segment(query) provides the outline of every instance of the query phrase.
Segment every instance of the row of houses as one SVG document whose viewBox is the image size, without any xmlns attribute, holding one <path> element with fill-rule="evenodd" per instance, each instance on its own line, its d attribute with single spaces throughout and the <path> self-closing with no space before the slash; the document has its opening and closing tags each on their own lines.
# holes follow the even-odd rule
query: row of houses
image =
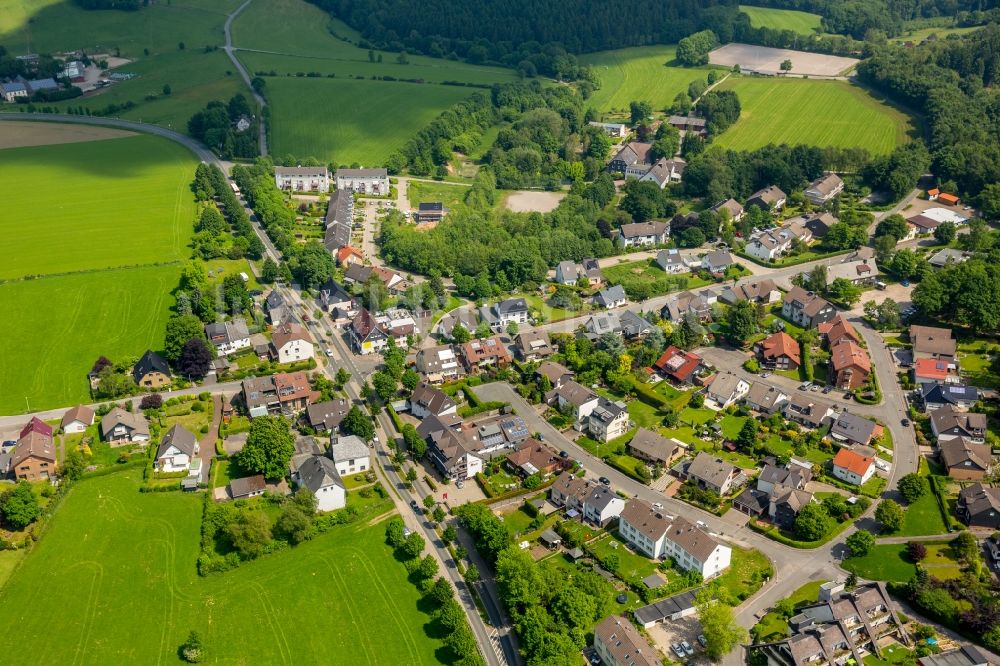
<svg viewBox="0 0 1000 666">
<path fill-rule="evenodd" d="M 343 168 L 335 170 L 334 179 L 337 190 L 349 193 L 359 193 L 378 196 L 388 194 L 390 190 L 389 176 L 385 168 Z M 329 171 L 325 166 L 305 167 L 300 166 L 292 167 L 276 166 L 274 170 L 275 184 L 281 190 L 295 192 L 326 192 L 330 190 L 331 179 Z"/>
</svg>

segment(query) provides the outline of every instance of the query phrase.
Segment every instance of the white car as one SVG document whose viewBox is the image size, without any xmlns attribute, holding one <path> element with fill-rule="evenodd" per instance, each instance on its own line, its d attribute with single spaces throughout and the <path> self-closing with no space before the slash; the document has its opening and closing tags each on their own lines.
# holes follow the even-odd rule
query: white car
<svg viewBox="0 0 1000 666">
<path fill-rule="evenodd" d="M 662 503 L 658 502 L 652 504 L 652 508 L 655 510 L 661 510 L 663 507 Z"/>
</svg>

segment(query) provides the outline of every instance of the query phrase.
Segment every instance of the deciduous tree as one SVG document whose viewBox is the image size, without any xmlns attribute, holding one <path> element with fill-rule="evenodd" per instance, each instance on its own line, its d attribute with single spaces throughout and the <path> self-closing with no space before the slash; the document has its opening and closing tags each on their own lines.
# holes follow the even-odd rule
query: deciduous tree
<svg viewBox="0 0 1000 666">
<path fill-rule="evenodd" d="M 289 462 L 294 452 L 294 438 L 286 421 L 282 417 L 260 416 L 252 419 L 245 447 L 236 456 L 236 460 L 244 470 L 254 473 L 260 473 L 269 479 L 280 479 L 287 473 Z"/>
</svg>

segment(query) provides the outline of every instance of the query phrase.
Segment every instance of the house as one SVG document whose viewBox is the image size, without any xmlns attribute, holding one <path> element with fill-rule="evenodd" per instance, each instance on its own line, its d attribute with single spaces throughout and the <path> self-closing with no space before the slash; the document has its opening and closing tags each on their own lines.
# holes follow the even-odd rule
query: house
<svg viewBox="0 0 1000 666">
<path fill-rule="evenodd" d="M 483 306 L 480 310 L 480 317 L 487 322 L 492 330 L 497 333 L 505 331 L 510 324 L 523 325 L 527 324 L 529 320 L 529 308 L 524 298 L 514 298 L 504 300 L 490 306 Z"/>
<path fill-rule="evenodd" d="M 829 348 L 834 347 L 844 340 L 850 341 L 860 345 L 861 338 L 853 326 L 843 314 L 839 313 L 830 320 L 822 323 L 817 326 L 818 332 L 826 341 Z"/>
<path fill-rule="evenodd" d="M 742 512 L 759 518 L 766 515 L 772 523 L 784 528 L 790 528 L 801 509 L 813 501 L 813 495 L 804 489 L 812 477 L 811 467 L 807 463 L 803 464 L 793 461 L 784 466 L 778 466 L 771 458 L 764 466 L 757 479 L 756 487 L 744 490 L 733 502 L 733 507 Z"/>
<path fill-rule="evenodd" d="M 807 200 L 816 205 L 821 205 L 827 203 L 842 192 L 844 188 L 844 182 L 839 176 L 833 173 L 828 173 L 816 179 L 805 189 L 804 194 Z"/>
<path fill-rule="evenodd" d="M 558 389 L 564 383 L 572 379 L 574 375 L 572 371 L 559 363 L 548 361 L 544 361 L 538 367 L 535 372 L 536 377 L 546 377 L 549 381 L 552 387 Z"/>
<path fill-rule="evenodd" d="M 912 346 L 913 358 L 915 362 L 921 359 L 933 359 L 946 361 L 951 366 L 958 367 L 957 352 L 957 343 L 954 339 L 951 329 L 916 325 L 911 325 L 909 329 L 909 336 Z"/>
<path fill-rule="evenodd" d="M 661 189 L 665 188 L 667 184 L 681 182 L 686 165 L 685 161 L 679 158 L 668 159 L 663 156 L 647 169 L 639 165 L 628 168 L 625 173 L 626 178 L 633 177 L 637 178 L 642 182 L 653 182 Z"/>
<path fill-rule="evenodd" d="M 582 274 L 582 266 L 570 260 L 565 260 L 558 263 L 555 270 L 555 276 L 554 281 L 559 284 L 566 285 L 571 285 L 575 286 L 579 278 Z"/>
<path fill-rule="evenodd" d="M 929 258 L 928 263 L 935 268 L 942 268 L 951 265 L 956 265 L 964 263 L 973 257 L 973 253 L 950 248 L 945 248 L 935 253 Z"/>
<path fill-rule="evenodd" d="M 742 205 L 734 199 L 730 198 L 713 206 L 710 210 L 714 213 L 721 217 L 728 216 L 728 219 L 733 222 L 738 222 L 743 218 L 745 211 Z"/>
<path fill-rule="evenodd" d="M 621 147 L 617 153 L 612 157 L 607 166 L 608 172 L 625 174 L 628 169 L 637 165 L 644 166 L 648 169 L 650 162 L 652 143 L 630 142 Z"/>
<path fill-rule="evenodd" d="M 318 433 L 329 432 L 337 433 L 342 422 L 352 406 L 350 400 L 343 398 L 335 399 L 308 405 L 305 414 L 305 419 L 308 425 Z"/>
<path fill-rule="evenodd" d="M 18 437 L 21 439 L 26 437 L 31 433 L 36 433 L 49 438 L 53 437 L 54 431 L 52 427 L 40 419 L 36 416 L 33 416 L 25 426 L 20 431 Z"/>
<path fill-rule="evenodd" d="M 608 309 L 616 308 L 622 306 L 626 303 L 627 299 L 624 289 L 621 285 L 616 285 L 604 289 L 598 292 L 594 297 L 595 305 Z"/>
<path fill-rule="evenodd" d="M 640 427 L 626 447 L 632 456 L 644 461 L 666 467 L 682 454 L 684 447 L 676 440 L 666 438 L 654 431 Z"/>
<path fill-rule="evenodd" d="M 831 227 L 839 221 L 833 214 L 824 211 L 823 213 L 802 215 L 798 218 L 810 233 L 813 239 L 824 239 L 828 233 Z"/>
<path fill-rule="evenodd" d="M 846 409 L 837 416 L 832 425 L 829 433 L 834 440 L 852 445 L 870 446 L 873 439 L 877 439 L 884 429 L 875 422 L 852 413 Z"/>
<path fill-rule="evenodd" d="M 369 448 L 361 438 L 353 435 L 331 437 L 331 444 L 329 450 L 329 457 L 334 466 L 336 473 L 342 476 L 347 476 L 362 473 L 370 469 Z"/>
<path fill-rule="evenodd" d="M 675 323 L 681 323 L 689 313 L 703 323 L 711 320 L 713 313 L 712 305 L 718 302 L 718 297 L 712 290 L 704 289 L 696 294 L 690 291 L 686 291 L 671 297 L 661 310 L 661 317 Z"/>
<path fill-rule="evenodd" d="M 361 308 L 350 324 L 349 331 L 351 343 L 356 352 L 365 355 L 373 353 L 379 353 L 387 346 L 388 334 L 381 328 L 372 315 L 366 308 Z"/>
<path fill-rule="evenodd" d="M 939 225 L 945 222 L 950 222 L 956 225 L 960 225 L 964 224 L 968 221 L 967 217 L 953 210 L 938 207 L 925 209 L 918 214 L 906 219 L 910 230 L 909 237 L 916 235 L 929 234 L 933 232 Z"/>
<path fill-rule="evenodd" d="M 291 415 L 303 411 L 319 397 L 319 392 L 313 390 L 308 376 L 305 372 L 299 371 L 290 373 L 277 373 L 273 375 L 260 377 L 250 377 L 242 381 L 241 396 L 251 418 L 268 415 Z"/>
<path fill-rule="evenodd" d="M 29 481 L 48 480 L 55 476 L 57 468 L 57 454 L 51 431 L 47 434 L 36 430 L 30 430 L 26 428 L 17 441 L 10 455 L 9 468 L 15 479 Z"/>
<path fill-rule="evenodd" d="M 506 464 L 513 471 L 523 477 L 531 476 L 537 474 L 544 478 L 562 468 L 562 460 L 554 451 L 535 439 L 527 439 L 513 452 L 506 456 Z"/>
<path fill-rule="evenodd" d="M 250 347 L 250 334 L 245 319 L 238 317 L 229 321 L 218 323 L 206 324 L 205 331 L 207 339 L 216 349 L 218 355 L 225 356 Z"/>
<path fill-rule="evenodd" d="M 316 508 L 317 512 L 325 512 L 343 509 L 346 505 L 346 491 L 344 483 L 332 460 L 322 455 L 314 455 L 308 457 L 298 468 L 294 474 L 293 479 L 299 487 L 308 488 L 313 494 L 317 503 Z"/>
<path fill-rule="evenodd" d="M 414 417 L 422 419 L 432 414 L 438 416 L 457 413 L 457 404 L 449 395 L 434 387 L 427 380 L 418 384 L 413 391 L 409 400 L 410 410 Z"/>
<path fill-rule="evenodd" d="M 860 486 L 869 480 L 874 474 L 876 469 L 874 457 L 867 456 L 847 448 L 841 448 L 832 461 L 832 472 L 833 476 L 847 483 Z"/>
<path fill-rule="evenodd" d="M 921 389 L 926 386 L 934 386 L 940 384 L 959 384 L 962 380 L 954 364 L 948 361 L 931 358 L 919 358 L 913 365 L 913 380 Z"/>
<path fill-rule="evenodd" d="M 142 414 L 128 412 L 121 408 L 116 406 L 102 418 L 100 428 L 103 439 L 113 446 L 136 442 L 144 442 L 150 440 L 150 435 L 148 423 Z"/>
<path fill-rule="evenodd" d="M 624 617 L 612 615 L 604 619 L 594 630 L 594 649 L 602 664 L 609 666 L 659 666 L 661 658 L 656 649 L 650 646 L 647 640 Z"/>
<path fill-rule="evenodd" d="M 325 166 L 309 167 L 290 167 L 276 166 L 274 170 L 275 184 L 277 188 L 284 191 L 301 192 L 329 192 L 330 186 L 330 174 Z"/>
<path fill-rule="evenodd" d="M 453 311 L 442 317 L 432 332 L 438 339 L 451 339 L 455 325 L 460 325 L 468 332 L 475 331 L 478 325 L 478 318 L 475 310 L 470 308 L 462 308 Z"/>
<path fill-rule="evenodd" d="M 284 297 L 274 288 L 266 295 L 262 304 L 262 308 L 271 324 L 275 326 L 287 320 L 291 317 L 291 310 L 286 304 Z"/>
<path fill-rule="evenodd" d="M 946 405 L 932 411 L 930 415 L 931 428 L 940 445 L 942 441 L 963 437 L 975 443 L 984 443 L 987 426 L 987 418 L 985 414 L 961 412 L 952 405 Z"/>
<path fill-rule="evenodd" d="M 613 334 L 618 336 L 622 336 L 622 327 L 619 315 L 614 312 L 606 311 L 596 313 L 590 316 L 585 323 L 583 327 L 586 337 L 595 341 L 605 334 Z"/>
<path fill-rule="evenodd" d="M 705 399 L 713 403 L 720 409 L 724 409 L 747 395 L 750 387 L 749 382 L 731 372 L 727 371 L 717 375 L 705 391 Z"/>
<path fill-rule="evenodd" d="M 991 655 L 980 648 L 970 644 L 966 644 L 951 650 L 947 650 L 938 654 L 932 654 L 918 658 L 916 663 L 920 666 L 996 666 L 1000 661 L 997 657 Z"/>
<path fill-rule="evenodd" d="M 356 264 L 362 264 L 364 260 L 362 253 L 350 245 L 344 245 L 338 249 L 335 256 L 338 266 L 346 268 Z"/>
<path fill-rule="evenodd" d="M 962 410 L 969 410 L 980 398 L 978 388 L 970 386 L 951 384 L 923 383 L 920 387 L 921 395 L 924 405 L 925 411 L 929 412 L 947 406 Z"/>
<path fill-rule="evenodd" d="M 620 314 L 618 318 L 622 335 L 628 339 L 641 338 L 651 331 L 654 326 L 644 318 L 629 310 L 626 310 Z"/>
<path fill-rule="evenodd" d="M 971 527 L 977 527 L 995 530 L 1000 529 L 1000 488 L 985 486 L 981 483 L 974 483 L 962 489 L 959 493 L 956 508 L 956 515 Z"/>
<path fill-rule="evenodd" d="M 990 471 L 993 463 L 991 446 L 984 444 L 978 444 L 961 437 L 939 442 L 939 456 L 942 464 L 953 479 L 965 481 L 982 481 Z"/>
<path fill-rule="evenodd" d="M 27 98 L 29 94 L 26 86 L 20 82 L 15 81 L 11 82 L 0 84 L 0 94 L 2 94 L 4 100 L 9 103 L 13 103 L 19 98 Z"/>
<path fill-rule="evenodd" d="M 324 311 L 332 315 L 340 311 L 346 314 L 351 312 L 354 308 L 354 299 L 351 295 L 342 285 L 331 279 L 329 280 L 320 287 L 318 300 L 321 307 Z M 276 322 L 271 321 L 274 325 L 281 322 Z"/>
<path fill-rule="evenodd" d="M 582 432 L 588 423 L 591 412 L 597 407 L 600 399 L 598 394 L 570 379 L 562 382 L 560 386 L 549 392 L 545 397 L 546 403 L 555 407 L 563 413 L 569 413 L 574 419 L 574 428 Z"/>
<path fill-rule="evenodd" d="M 591 436 L 598 441 L 605 443 L 622 436 L 628 431 L 630 423 L 628 410 L 623 402 L 613 402 L 604 398 L 600 398 L 598 403 L 590 413 L 588 421 L 588 430 Z"/>
<path fill-rule="evenodd" d="M 200 449 L 199 444 L 194 434 L 180 424 L 174 424 L 162 438 L 156 453 L 156 467 L 158 471 L 171 473 L 191 470 L 191 464 Z"/>
<path fill-rule="evenodd" d="M 266 483 L 263 475 L 259 474 L 230 480 L 229 493 L 233 500 L 247 499 L 263 495 L 266 489 Z"/>
<path fill-rule="evenodd" d="M 804 288 L 795 286 L 783 298 L 782 314 L 785 318 L 804 328 L 816 328 L 819 324 L 832 320 L 837 313 L 836 309 L 827 301 L 813 292 L 807 292 Z"/>
<path fill-rule="evenodd" d="M 784 405 L 782 412 L 785 418 L 806 427 L 814 429 L 822 426 L 835 412 L 830 404 L 815 400 L 810 394 L 801 394 L 795 393 Z"/>
<path fill-rule="evenodd" d="M 444 207 L 442 202 L 423 202 L 418 205 L 417 211 L 414 212 L 414 222 L 419 223 L 435 223 L 439 222 L 444 218 L 448 211 Z"/>
<path fill-rule="evenodd" d="M 723 273 L 730 267 L 736 264 L 730 253 L 722 250 L 716 250 L 707 253 L 702 260 L 702 268 L 713 274 L 719 274 Z"/>
<path fill-rule="evenodd" d="M 590 121 L 587 125 L 600 128 L 604 133 L 613 138 L 625 138 L 629 132 L 628 126 L 620 123 L 607 123 L 594 121 Z"/>
<path fill-rule="evenodd" d="M 834 264 L 827 267 L 827 278 L 828 284 L 832 284 L 834 280 L 844 279 L 857 286 L 872 285 L 876 282 L 879 270 L 873 258 L 856 261 L 846 261 L 838 264 Z"/>
<path fill-rule="evenodd" d="M 60 423 L 60 429 L 66 434 L 82 433 L 90 426 L 94 423 L 95 414 L 93 410 L 83 405 L 79 405 L 68 410 L 64 414 Z"/>
<path fill-rule="evenodd" d="M 625 506 L 625 501 L 609 488 L 602 485 L 594 485 L 588 489 L 582 500 L 582 512 L 584 520 L 597 526 L 604 527 L 612 520 L 619 517 Z"/>
<path fill-rule="evenodd" d="M 731 548 L 724 545 L 698 526 L 681 517 L 669 517 L 642 500 L 632 498 L 625 506 L 620 516 L 619 534 L 637 550 L 651 559 L 670 557 L 681 568 L 688 571 L 698 571 L 706 581 L 719 574 L 729 566 L 731 559 Z"/>
<path fill-rule="evenodd" d="M 666 378 L 681 384 L 691 383 L 697 370 L 701 367 L 703 359 L 698 355 L 692 352 L 682 350 L 671 344 L 653 365 L 656 370 Z"/>
<path fill-rule="evenodd" d="M 366 168 L 350 169 L 343 168 L 335 170 L 336 189 L 372 195 L 388 195 L 390 191 L 390 183 L 386 168 Z"/>
<path fill-rule="evenodd" d="M 783 296 L 773 280 L 768 277 L 757 281 L 724 287 L 718 297 L 719 301 L 731 306 L 744 301 L 755 303 L 767 304 L 776 303 Z"/>
<path fill-rule="evenodd" d="M 848 390 L 863 386 L 871 373 L 871 362 L 867 351 L 851 340 L 843 339 L 830 349 L 831 357 L 828 365 L 830 383 L 838 388 Z"/>
<path fill-rule="evenodd" d="M 781 389 L 762 382 L 756 381 L 752 383 L 745 399 L 748 406 L 753 410 L 766 415 L 772 414 L 781 410 L 789 398 L 788 394 L 784 393 Z"/>
<path fill-rule="evenodd" d="M 279 363 L 289 363 L 314 358 L 315 354 L 315 346 L 312 338 L 307 329 L 301 324 L 290 322 L 286 322 L 275 327 L 272 333 L 272 344 Z"/>
<path fill-rule="evenodd" d="M 742 473 L 738 468 L 720 458 L 716 458 L 701 450 L 687 466 L 684 475 L 688 480 L 693 480 L 702 488 L 716 493 L 721 496 L 726 496 L 744 480 Z"/>
<path fill-rule="evenodd" d="M 661 267 L 667 274 L 676 274 L 689 272 L 689 268 L 679 250 L 674 248 L 659 250 L 655 259 L 655 263 Z"/>
<path fill-rule="evenodd" d="M 623 224 L 619 227 L 618 244 L 624 248 L 652 246 L 665 244 L 669 241 L 670 227 L 669 222 L 655 221 Z"/>
<path fill-rule="evenodd" d="M 468 373 L 492 367 L 506 367 L 512 360 L 508 351 L 497 335 L 491 338 L 475 339 L 463 344 L 460 348 L 462 358 Z"/>
<path fill-rule="evenodd" d="M 339 190 L 331 194 L 325 218 L 324 246 L 335 258 L 340 248 L 351 245 L 354 211 L 354 204 L 353 195 L 347 191 Z"/>
<path fill-rule="evenodd" d="M 788 221 L 780 227 L 765 229 L 754 233 L 749 239 L 744 248 L 745 253 L 762 261 L 772 261 L 792 250 L 796 242 L 807 243 L 812 239 L 812 233 L 802 220 L 794 219 Z"/>
<path fill-rule="evenodd" d="M 566 508 L 567 512 L 574 511 L 582 515 L 583 511 L 583 503 L 590 491 L 598 486 L 597 482 L 578 477 L 568 471 L 564 471 L 555 480 L 550 489 L 550 501 L 558 507 Z"/>
<path fill-rule="evenodd" d="M 755 192 L 746 202 L 745 207 L 755 206 L 767 212 L 777 211 L 782 209 L 786 202 L 787 196 L 781 189 L 773 185 Z"/>
<path fill-rule="evenodd" d="M 449 344 L 423 348 L 418 351 L 415 358 L 415 366 L 417 371 L 424 375 L 429 383 L 440 383 L 458 378 L 465 374 L 464 369 L 453 349 Z"/>
<path fill-rule="evenodd" d="M 544 331 L 533 330 L 533 331 L 519 333 L 515 339 L 515 349 L 517 354 L 523 361 L 530 362 L 542 360 L 555 352 L 550 342 L 548 333 Z"/>
<path fill-rule="evenodd" d="M 600 286 L 603 282 L 603 275 L 601 272 L 599 261 L 595 258 L 584 258 L 580 265 L 583 273 L 588 279 L 590 287 Z"/>
<path fill-rule="evenodd" d="M 759 351 L 762 363 L 765 367 L 783 370 L 796 370 L 801 364 L 801 350 L 798 342 L 784 331 L 780 331 L 765 338 L 759 346 Z"/>
<path fill-rule="evenodd" d="M 385 333 L 388 338 L 393 340 L 397 347 L 408 348 L 415 335 L 419 334 L 415 320 L 409 310 L 395 309 L 381 313 L 375 317 L 376 324 Z"/>
<path fill-rule="evenodd" d="M 158 389 L 171 384 L 171 372 L 168 364 L 160 355 L 148 349 L 132 368 L 132 376 L 137 386 L 149 389 Z"/>
<path fill-rule="evenodd" d="M 480 448 L 479 442 L 472 438 L 466 433 L 458 433 L 451 429 L 445 429 L 432 433 L 429 437 L 428 450 L 427 455 L 431 461 L 445 477 L 456 481 L 474 478 L 483 468 L 483 459 L 478 452 Z"/>
<path fill-rule="evenodd" d="M 841 592 L 838 597 L 796 609 L 798 614 L 789 620 L 793 635 L 774 642 L 750 646 L 764 657 L 768 666 L 832 666 L 850 663 L 861 664 L 865 661 L 888 659 L 890 654 L 883 651 L 886 646 L 910 645 L 910 641 L 882 582 L 861 584 L 851 592 Z"/>
</svg>

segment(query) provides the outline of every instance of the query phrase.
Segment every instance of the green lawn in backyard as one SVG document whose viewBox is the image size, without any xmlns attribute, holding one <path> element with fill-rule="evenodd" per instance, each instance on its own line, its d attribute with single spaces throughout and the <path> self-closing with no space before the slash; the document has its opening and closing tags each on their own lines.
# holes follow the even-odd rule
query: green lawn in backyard
<svg viewBox="0 0 1000 666">
<path fill-rule="evenodd" d="M 730 567 L 717 580 L 721 589 L 720 594 L 731 599 L 722 599 L 727 602 L 747 598 L 762 585 L 764 576 L 773 576 L 773 567 L 765 554 L 758 550 L 742 548 L 737 546 L 733 546 Z"/>
<path fill-rule="evenodd" d="M 652 560 L 634 552 L 626 547 L 626 542 L 615 533 L 605 535 L 588 545 L 598 556 L 602 560 L 611 554 L 617 555 L 619 562 L 618 573 L 620 577 L 628 581 L 634 581 L 638 582 L 657 571 L 657 563 Z"/>
<path fill-rule="evenodd" d="M 217 458 L 212 460 L 211 475 L 211 486 L 213 489 L 226 487 L 234 478 L 239 478 L 243 475 L 239 471 L 234 462 Z"/>
<path fill-rule="evenodd" d="M 621 284 L 628 293 L 632 285 L 643 285 L 647 290 L 648 296 L 656 296 L 686 289 L 695 289 L 712 283 L 711 281 L 689 274 L 674 275 L 668 274 L 657 265 L 653 259 L 621 263 L 601 269 L 606 281 L 610 284 Z"/>
<path fill-rule="evenodd" d="M 928 491 L 915 502 L 905 507 L 906 508 L 903 525 L 899 532 L 893 534 L 900 536 L 914 536 L 946 534 L 948 531 L 940 512 L 934 494 Z"/>
<path fill-rule="evenodd" d="M 970 384 L 983 388 L 1000 388 L 1000 376 L 991 369 L 992 356 L 1000 350 L 1000 345 L 980 340 L 974 341 L 962 342 L 958 344 L 962 376 L 966 378 Z"/>
<path fill-rule="evenodd" d="M 409 180 L 407 187 L 407 198 L 414 209 L 421 203 L 438 202 L 443 203 L 445 208 L 451 209 L 464 203 L 464 197 L 471 190 L 468 186 L 444 183 L 435 183 L 423 181 Z"/>
<path fill-rule="evenodd" d="M 776 30 L 788 30 L 801 35 L 811 35 L 821 31 L 821 15 L 800 11 L 778 9 L 745 5 L 740 5 L 739 10 L 748 15 L 751 25 L 756 28 L 764 27 Z"/>
<path fill-rule="evenodd" d="M 738 416 L 726 414 L 721 418 L 721 426 L 724 437 L 728 439 L 735 439 L 738 435 L 748 417 L 744 416 Z"/>
<path fill-rule="evenodd" d="M 524 534 L 530 530 L 530 525 L 533 521 L 533 517 L 527 514 L 519 505 L 514 511 L 502 514 L 502 520 L 507 527 L 511 535 L 515 534 L 520 535 Z"/>
<path fill-rule="evenodd" d="M 775 612 L 767 612 L 754 627 L 752 631 L 758 642 L 767 642 L 780 639 L 782 637 L 790 635 L 790 632 L 787 621 Z M 787 597 L 795 606 L 804 605 L 818 600 L 819 590 L 824 581 L 812 581 L 804 585 Z"/>
<path fill-rule="evenodd" d="M 441 112 L 472 93 L 469 89 L 441 85 L 342 79 L 296 78 L 273 78 L 267 80 L 267 94 L 272 116 L 271 134 L 274 154 L 316 157 L 322 161 L 332 160 L 339 164 L 361 163 L 367 165 L 380 164 Z"/>
<path fill-rule="evenodd" d="M 540 314 L 544 322 L 551 322 L 578 317 L 587 309 L 585 298 L 581 311 L 570 310 L 562 308 L 555 308 L 551 306 L 536 293 L 526 293 L 520 295 L 525 299 L 531 311 Z"/>
<path fill-rule="evenodd" d="M 850 557 L 842 562 L 843 568 L 864 578 L 883 581 L 906 582 L 915 574 L 916 568 L 907 555 L 905 544 L 876 544 L 866 556 L 861 558 Z M 923 542 L 927 549 L 927 555 L 921 564 L 931 575 L 941 579 L 957 578 L 960 574 L 960 568 L 952 553 L 950 545 L 944 542 Z"/>
<path fill-rule="evenodd" d="M 694 408 L 689 406 L 684 408 L 678 415 L 679 422 L 691 425 L 701 425 L 707 423 L 715 418 L 716 412 L 707 408 Z"/>
<path fill-rule="evenodd" d="M 406 580 L 406 571 L 384 544 L 384 526 L 364 523 L 336 528 L 295 548 L 267 556 L 228 573 L 201 579 L 194 569 L 200 541 L 201 496 L 177 493 L 139 493 L 140 472 L 131 471 L 84 481 L 75 486 L 51 520 L 50 527 L 0 593 L 0 607 L 18 614 L 20 635 L 33 642 L 34 650 L 8 653 L 7 664 L 69 663 L 82 657 L 89 663 L 156 663 L 175 660 L 177 648 L 192 629 L 198 629 L 211 662 L 241 664 L 249 653 L 260 663 L 355 663 L 359 651 L 376 663 L 435 664 L 448 657 L 441 640 L 443 632 L 420 609 L 420 592 Z M 310 633 L 301 633 L 301 619 L 310 617 Z M 61 594 L 38 594 L 39 589 L 59 589 Z M 344 652 L 343 645 L 353 645 L 357 650 Z M 363 615 L 356 602 L 365 599 Z M 380 618 L 377 623 L 366 622 L 368 616 Z"/>
<path fill-rule="evenodd" d="M 186 148 L 167 140 L 146 134 L 94 141 L 15 148 L 0 150 L 0 180 L 5 186 L 5 213 L 0 220 L 0 235 L 5 239 L 0 252 L 0 279 L 176 261 L 190 256 L 189 243 L 197 210 L 190 187 L 197 161 Z M 59 197 L 39 197 L 38 183 L 58 183 Z"/>
<path fill-rule="evenodd" d="M 601 84 L 587 102 L 599 111 L 628 115 L 630 101 L 650 101 L 655 111 L 660 111 L 670 106 L 678 93 L 687 90 L 690 83 L 695 80 L 705 80 L 710 67 L 688 68 L 667 65 L 675 62 L 676 46 L 657 45 L 630 48 L 586 54 L 579 58 L 582 62 L 591 66 Z"/>
<path fill-rule="evenodd" d="M 632 400 L 627 403 L 627 408 L 630 416 L 637 426 L 656 430 L 662 422 L 662 417 L 656 408 L 640 400 Z"/>
<path fill-rule="evenodd" d="M 204 262 L 206 270 L 209 276 L 209 282 L 213 284 L 221 284 L 224 279 L 227 275 L 245 273 L 249 277 L 249 281 L 245 283 L 248 290 L 261 289 L 266 287 L 266 285 L 261 285 L 258 281 L 248 260 L 244 259 L 233 260 L 227 259 L 216 259 Z"/>
<path fill-rule="evenodd" d="M 676 410 L 680 410 L 689 402 L 692 391 L 680 391 L 667 381 L 660 381 L 655 385 L 654 392 L 661 396 L 671 404 Z"/>
<path fill-rule="evenodd" d="M 740 120 L 714 140 L 716 145 L 737 150 L 752 150 L 772 143 L 803 144 L 824 147 L 862 147 L 874 154 L 883 154 L 908 141 L 915 128 L 911 119 L 901 112 L 881 102 L 863 89 L 843 81 L 821 81 L 808 79 L 765 77 L 760 78 L 732 77 L 721 84 L 720 89 L 735 91 L 740 98 L 742 109 Z"/>
<path fill-rule="evenodd" d="M 867 654 L 863 659 L 864 666 L 891 666 L 908 660 L 913 655 L 912 651 L 897 643 L 894 643 L 881 649 L 883 658 L 879 658 L 872 654 Z"/>
<path fill-rule="evenodd" d="M 28 406 L 33 410 L 90 402 L 87 375 L 97 357 L 103 355 L 114 360 L 140 356 L 146 349 L 161 349 L 166 322 L 180 274 L 180 266 L 171 265 L 75 274 L 0 284 L 0 302 L 4 303 L 9 314 L 8 323 L 0 332 L 0 344 L 5 349 L 17 349 L 18 353 L 5 355 L 5 363 L 0 363 L 0 412 L 9 414 L 22 412 Z"/>
</svg>

